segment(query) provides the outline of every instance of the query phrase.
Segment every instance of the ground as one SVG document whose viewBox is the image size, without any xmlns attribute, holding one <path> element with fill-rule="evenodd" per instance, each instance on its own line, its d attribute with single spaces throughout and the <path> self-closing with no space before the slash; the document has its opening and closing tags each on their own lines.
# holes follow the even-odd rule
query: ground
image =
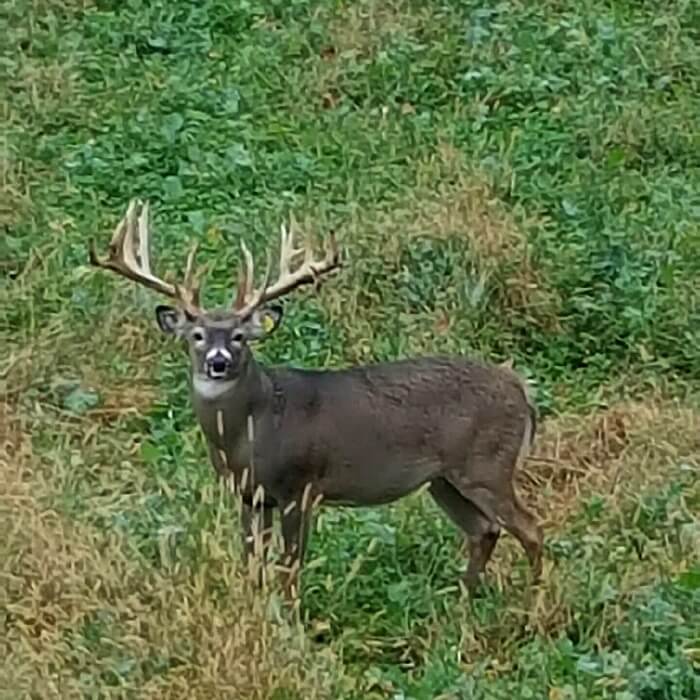
<svg viewBox="0 0 700 700">
<path fill-rule="evenodd" d="M 322 0 L 224 1 L 25 0 L 0 3 L 3 33 L 0 68 L 0 697 L 361 699 L 507 698 L 688 700 L 700 696 L 700 350 L 700 5 L 692 0 L 659 2 L 608 0 L 476 1 Z M 179 271 L 193 237 L 209 267 L 207 303 L 223 303 L 230 292 L 242 235 L 259 257 L 290 215 L 315 237 L 334 227 L 348 256 L 344 270 L 317 293 L 299 293 L 287 306 L 284 325 L 257 353 L 263 361 L 325 368 L 433 352 L 465 353 L 513 363 L 534 385 L 542 420 L 534 449 L 519 478 L 521 494 L 543 521 L 547 539 L 543 582 L 531 588 L 521 550 L 506 536 L 496 549 L 483 598 L 470 601 L 456 585 L 465 564 L 459 535 L 423 492 L 381 510 L 324 510 L 316 522 L 302 593 L 303 607 L 289 613 L 275 589 L 255 594 L 240 566 L 234 504 L 215 483 L 187 398 L 185 357 L 154 328 L 154 295 L 90 269 L 85 248 L 91 235 L 104 242 L 133 195 L 152 200 L 157 268 Z"/>
</svg>

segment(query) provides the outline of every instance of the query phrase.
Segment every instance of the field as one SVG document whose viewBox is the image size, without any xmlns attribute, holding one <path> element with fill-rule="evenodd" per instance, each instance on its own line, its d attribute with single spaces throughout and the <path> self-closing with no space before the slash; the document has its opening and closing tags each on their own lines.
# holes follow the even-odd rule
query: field
<svg viewBox="0 0 700 700">
<path fill-rule="evenodd" d="M 0 698 L 209 698 L 455 700 L 547 698 L 551 700 L 690 700 L 700 695 L 700 4 L 695 0 L 502 0 L 357 0 L 154 0 L 3 0 L 0 4 L 0 428 Z M 133 196 L 151 199 L 157 270 L 180 271 L 193 237 L 209 267 L 206 302 L 221 305 L 229 296 L 242 235 L 260 259 L 290 215 L 316 237 L 333 227 L 347 253 L 347 265 L 317 293 L 301 292 L 288 302 L 283 327 L 256 351 L 263 361 L 326 368 L 434 352 L 471 354 L 514 364 L 534 385 L 542 420 L 533 452 L 519 477 L 520 491 L 546 527 L 544 581 L 532 588 L 520 548 L 503 536 L 488 567 L 486 594 L 472 601 L 457 586 L 465 561 L 459 535 L 422 491 L 389 508 L 322 510 L 315 524 L 299 607 L 288 611 L 275 585 L 256 594 L 240 567 L 236 505 L 215 481 L 188 402 L 186 358 L 155 329 L 155 296 L 87 266 L 87 238 L 105 242 Z"/>
</svg>

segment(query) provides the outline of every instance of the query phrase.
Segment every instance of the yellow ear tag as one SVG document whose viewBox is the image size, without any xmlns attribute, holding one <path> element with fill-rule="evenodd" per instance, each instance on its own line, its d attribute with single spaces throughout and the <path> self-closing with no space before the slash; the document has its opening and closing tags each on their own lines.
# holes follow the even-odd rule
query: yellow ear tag
<svg viewBox="0 0 700 700">
<path fill-rule="evenodd" d="M 274 319 L 269 316 L 264 316 L 263 321 L 263 326 L 264 330 L 266 333 L 270 333 L 273 329 L 275 325 Z"/>
</svg>

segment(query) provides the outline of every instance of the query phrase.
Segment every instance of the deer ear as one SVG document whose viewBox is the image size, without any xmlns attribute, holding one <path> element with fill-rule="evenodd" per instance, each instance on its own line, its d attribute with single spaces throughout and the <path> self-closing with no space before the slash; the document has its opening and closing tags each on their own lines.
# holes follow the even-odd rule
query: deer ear
<svg viewBox="0 0 700 700">
<path fill-rule="evenodd" d="M 254 311 L 246 325 L 246 329 L 247 335 L 250 340 L 257 340 L 268 336 L 276 330 L 280 323 L 283 315 L 282 307 L 277 305 L 272 305 L 261 308 Z"/>
<path fill-rule="evenodd" d="M 180 336 L 184 319 L 182 312 L 172 307 L 164 305 L 158 305 L 155 310 L 156 318 L 158 325 L 162 332 L 166 334 Z"/>
</svg>

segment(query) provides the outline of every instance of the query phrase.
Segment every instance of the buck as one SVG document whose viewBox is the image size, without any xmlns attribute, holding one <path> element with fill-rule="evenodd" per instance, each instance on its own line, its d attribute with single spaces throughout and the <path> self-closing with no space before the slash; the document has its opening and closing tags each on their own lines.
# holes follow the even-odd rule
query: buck
<svg viewBox="0 0 700 700">
<path fill-rule="evenodd" d="M 542 568 L 542 531 L 533 515 L 522 505 L 514 489 L 514 473 L 527 454 L 536 431 L 536 411 L 524 381 L 510 368 L 462 358 L 424 357 L 335 370 L 308 370 L 262 366 L 254 357 L 250 345 L 272 334 L 282 319 L 282 307 L 270 303 L 304 285 L 312 285 L 341 266 L 339 247 L 333 234 L 327 238 L 324 257 L 316 260 L 311 242 L 297 249 L 293 231 L 282 225 L 278 280 L 271 284 L 270 252 L 261 285 L 256 286 L 253 257 L 244 242 L 236 292 L 229 309 L 207 311 L 200 305 L 201 274 L 194 272 L 196 243 L 189 254 L 182 283 L 170 283 L 154 274 L 150 265 L 148 204 L 133 199 L 115 230 L 106 257 L 99 256 L 91 239 L 89 245 L 90 261 L 170 298 L 172 305 L 157 305 L 155 312 L 161 331 L 184 341 L 189 351 L 193 407 L 207 444 L 211 462 L 220 476 L 230 481 L 241 500 L 244 558 L 250 560 L 259 526 L 264 556 L 268 550 L 275 509 L 280 514 L 287 590 L 296 585 L 305 554 L 312 512 L 317 505 L 375 506 L 392 502 L 425 485 L 437 504 L 467 537 L 469 561 L 463 581 L 474 592 L 503 527 L 518 539 L 527 556 L 536 581 Z"/>
</svg>

